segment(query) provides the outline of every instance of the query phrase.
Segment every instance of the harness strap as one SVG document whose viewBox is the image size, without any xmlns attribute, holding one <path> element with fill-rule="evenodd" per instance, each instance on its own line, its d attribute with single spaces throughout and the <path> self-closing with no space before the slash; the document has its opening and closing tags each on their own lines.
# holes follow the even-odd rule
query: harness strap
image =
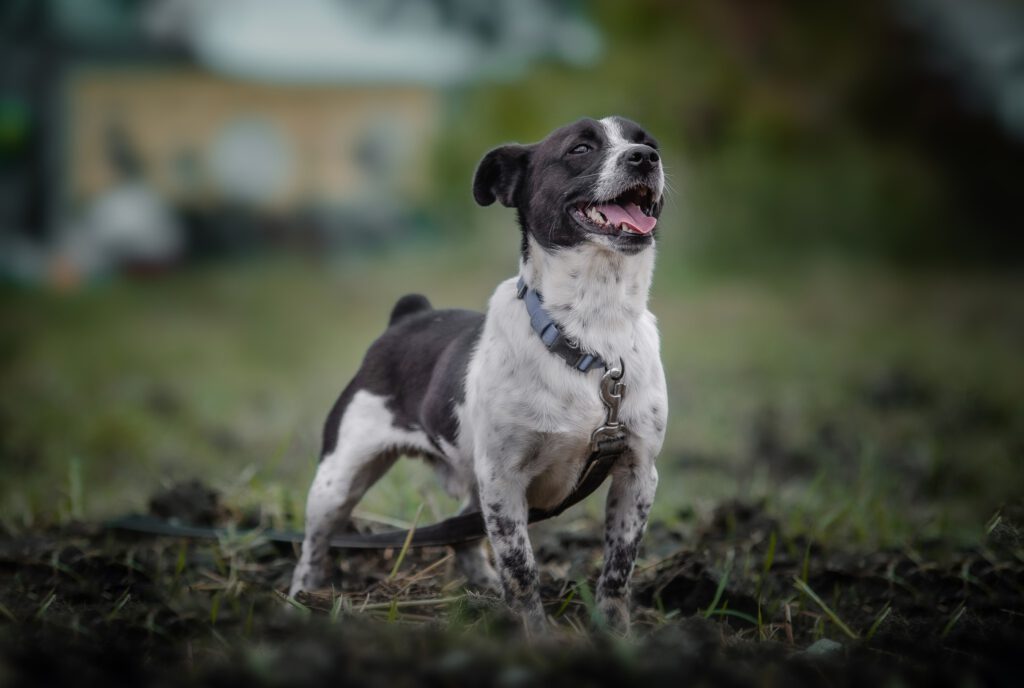
<svg viewBox="0 0 1024 688">
<path fill-rule="evenodd" d="M 543 306 L 543 297 L 539 292 L 527 286 L 524 278 L 520 276 L 517 286 L 517 297 L 524 301 L 530 320 L 531 326 L 548 350 L 560 357 L 571 367 L 582 372 L 586 372 L 597 367 L 607 367 L 603 359 L 599 356 L 584 351 L 575 343 L 566 338 L 554 319 Z"/>
<path fill-rule="evenodd" d="M 263 530 L 234 531 L 230 529 L 187 525 L 169 522 L 147 515 L 129 515 L 107 522 L 108 529 L 166 536 L 200 539 L 216 539 L 231 535 L 246 535 L 256 533 L 269 541 L 287 543 L 302 543 L 304 535 L 299 531 Z M 625 437 L 619 437 L 602 441 L 589 457 L 582 473 L 573 490 L 561 503 L 550 509 L 529 509 L 528 524 L 555 517 L 593 493 L 605 479 L 615 461 L 625 450 Z M 482 512 L 472 511 L 449 518 L 437 523 L 415 529 L 409 547 L 425 547 L 461 544 L 486 538 L 486 529 Z M 330 547 L 349 549 L 381 549 L 404 546 L 409 530 L 394 530 L 378 533 L 336 535 L 330 541 Z"/>
</svg>

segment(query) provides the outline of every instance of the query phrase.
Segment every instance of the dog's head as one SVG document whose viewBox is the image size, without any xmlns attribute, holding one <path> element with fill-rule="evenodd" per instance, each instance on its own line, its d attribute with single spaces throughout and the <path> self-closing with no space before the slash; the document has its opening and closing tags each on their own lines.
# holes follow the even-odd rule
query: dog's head
<svg viewBox="0 0 1024 688">
<path fill-rule="evenodd" d="M 473 189 L 475 200 L 484 207 L 498 200 L 503 206 L 516 208 L 523 233 L 524 257 L 530 236 L 545 249 L 556 249 L 591 242 L 631 256 L 651 246 L 663 203 L 664 175 L 656 141 L 636 123 L 620 117 L 607 117 L 600 120 L 584 119 L 556 130 L 543 140 L 531 145 L 510 144 L 491 150 L 480 163 L 475 174 Z"/>
</svg>

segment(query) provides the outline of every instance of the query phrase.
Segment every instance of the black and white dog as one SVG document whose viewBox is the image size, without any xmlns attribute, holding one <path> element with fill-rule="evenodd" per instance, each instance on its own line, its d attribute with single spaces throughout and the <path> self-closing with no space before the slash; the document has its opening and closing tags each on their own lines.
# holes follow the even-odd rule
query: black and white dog
<svg viewBox="0 0 1024 688">
<path fill-rule="evenodd" d="M 615 628 L 628 628 L 628 585 L 657 484 L 655 461 L 663 442 L 667 413 L 667 397 L 655 318 L 646 307 L 655 258 L 654 229 L 662 208 L 664 177 L 656 141 L 637 124 L 616 116 L 599 120 L 585 119 L 556 130 L 538 144 L 501 146 L 485 155 L 474 176 L 473 195 L 482 206 L 498 202 L 517 210 L 522 236 L 519 276 L 498 284 L 485 314 L 461 310 L 435 310 L 422 295 L 403 296 L 394 307 L 387 330 L 372 344 L 361 366 L 331 410 L 324 429 L 322 459 L 308 496 L 305 539 L 289 593 L 320 588 L 330 579 L 328 541 L 367 491 L 402 454 L 426 457 L 436 467 L 447 489 L 466 500 L 466 508 L 482 510 L 497 566 L 497 576 L 481 543 L 456 547 L 456 563 L 471 585 L 498 587 L 532 632 L 545 627 L 536 566 L 527 531 L 528 509 L 554 507 L 571 492 L 591 451 L 593 433 L 607 418 L 599 393 L 603 368 L 586 365 L 600 360 L 622 368 L 627 389 L 618 415 L 626 434 L 624 451 L 613 466 L 607 504 L 604 565 L 597 588 L 598 607 Z M 570 351 L 581 352 L 579 366 L 554 352 L 535 330 L 523 294 L 534 293 Z"/>
</svg>

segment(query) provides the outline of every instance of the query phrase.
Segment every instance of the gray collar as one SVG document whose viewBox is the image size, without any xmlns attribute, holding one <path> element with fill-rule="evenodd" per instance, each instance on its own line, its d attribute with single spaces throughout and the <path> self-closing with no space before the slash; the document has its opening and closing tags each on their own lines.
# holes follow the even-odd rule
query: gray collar
<svg viewBox="0 0 1024 688">
<path fill-rule="evenodd" d="M 562 358 L 571 367 L 584 373 L 596 367 L 608 368 L 602 358 L 594 354 L 584 352 L 578 344 L 567 339 L 552 317 L 543 306 L 543 299 L 541 294 L 527 285 L 523 277 L 520 277 L 517 286 L 517 297 L 523 300 L 530 318 L 531 326 L 548 350 Z"/>
</svg>

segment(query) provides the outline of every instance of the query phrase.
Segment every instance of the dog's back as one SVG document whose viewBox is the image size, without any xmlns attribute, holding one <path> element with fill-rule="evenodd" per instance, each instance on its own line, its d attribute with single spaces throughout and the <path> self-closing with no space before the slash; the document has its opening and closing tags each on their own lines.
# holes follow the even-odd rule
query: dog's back
<svg viewBox="0 0 1024 688">
<path fill-rule="evenodd" d="M 425 296 L 410 294 L 399 299 L 392 310 L 387 329 L 370 347 L 358 371 L 332 408 L 324 427 L 321 458 L 334 451 L 342 418 L 352 397 L 361 390 L 386 398 L 388 409 L 393 415 L 393 423 L 405 429 L 424 431 L 434 450 L 441 452 L 440 440 L 454 446 L 459 429 L 454 407 L 465 398 L 465 371 L 473 348 L 479 338 L 484 320 L 483 313 L 459 309 L 434 310 Z"/>
</svg>

